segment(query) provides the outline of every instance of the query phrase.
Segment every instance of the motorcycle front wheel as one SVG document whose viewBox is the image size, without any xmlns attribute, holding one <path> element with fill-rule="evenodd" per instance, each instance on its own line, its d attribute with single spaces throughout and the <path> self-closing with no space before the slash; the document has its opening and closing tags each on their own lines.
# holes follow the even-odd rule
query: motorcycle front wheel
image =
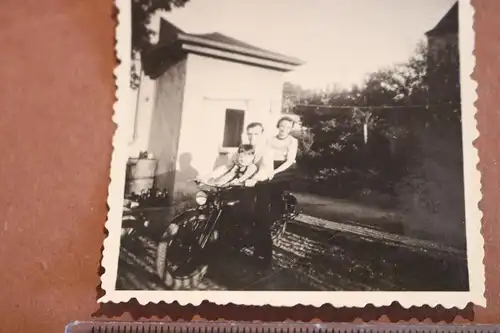
<svg viewBox="0 0 500 333">
<path fill-rule="evenodd" d="M 195 289 L 203 279 L 206 273 L 208 268 L 206 252 L 199 244 L 199 231 L 204 224 L 207 223 L 207 217 L 196 210 L 190 210 L 185 212 L 171 222 L 167 228 L 158 244 L 157 251 L 156 266 L 158 275 L 164 282 L 167 288 L 173 290 L 184 290 Z"/>
</svg>

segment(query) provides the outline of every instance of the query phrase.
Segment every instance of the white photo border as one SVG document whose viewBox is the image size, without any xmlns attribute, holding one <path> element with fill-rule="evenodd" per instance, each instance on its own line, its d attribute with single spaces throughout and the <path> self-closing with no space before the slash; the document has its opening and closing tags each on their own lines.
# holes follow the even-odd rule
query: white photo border
<svg viewBox="0 0 500 333">
<path fill-rule="evenodd" d="M 113 120 L 117 125 L 113 140 L 113 150 L 111 164 L 108 202 L 109 210 L 105 226 L 109 233 L 104 242 L 102 265 L 104 272 L 101 277 L 101 287 L 105 293 L 97 302 L 102 303 L 112 303 L 127 302 L 134 298 L 141 304 L 165 302 L 170 303 L 175 301 L 182 305 L 199 305 L 203 300 L 218 304 L 289 306 L 302 305 L 320 306 L 330 304 L 335 307 L 364 307 L 369 304 L 376 306 L 387 306 L 396 301 L 405 308 L 422 305 L 464 308 L 468 303 L 486 307 L 484 265 L 484 242 L 481 232 L 482 213 L 478 205 L 482 197 L 480 173 L 478 169 L 479 157 L 473 142 L 479 137 L 475 116 L 477 111 L 475 107 L 477 83 L 471 77 L 475 67 L 473 18 L 475 10 L 468 0 L 459 0 L 459 34 L 462 112 L 464 176 L 465 189 L 467 257 L 470 289 L 465 292 L 393 292 L 371 291 L 347 292 L 339 291 L 325 292 L 263 291 L 135 291 L 115 290 L 117 275 L 126 166 L 128 155 L 129 126 L 133 126 L 132 112 L 133 104 L 129 102 L 133 94 L 130 86 L 131 52 L 131 0 L 115 0 L 118 9 L 116 35 L 116 52 L 119 63 L 114 72 L 116 79 L 116 99 Z"/>
</svg>

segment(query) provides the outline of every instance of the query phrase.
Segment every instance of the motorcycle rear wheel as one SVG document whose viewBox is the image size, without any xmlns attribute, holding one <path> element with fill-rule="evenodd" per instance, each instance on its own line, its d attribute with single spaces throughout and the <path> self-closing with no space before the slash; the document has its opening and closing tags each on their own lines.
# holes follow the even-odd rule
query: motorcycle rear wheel
<svg viewBox="0 0 500 333">
<path fill-rule="evenodd" d="M 197 210 L 188 210 L 170 223 L 158 244 L 157 250 L 156 263 L 157 272 L 160 277 L 168 288 L 172 290 L 187 290 L 196 288 L 204 278 L 208 269 L 208 265 L 206 261 L 203 257 L 203 249 L 199 248 L 199 244 L 191 239 L 187 240 L 186 244 L 181 244 L 187 239 L 182 239 L 181 228 L 188 228 L 194 224 L 206 222 L 206 217 L 201 215 Z M 193 253 L 193 257 L 186 256 L 184 265 L 188 265 L 179 271 L 174 269 L 181 260 L 171 260 L 175 256 L 175 252 Z M 177 226 L 177 233 L 172 236 L 172 230 Z M 189 231 L 183 230 L 184 234 Z"/>
<path fill-rule="evenodd" d="M 271 237 L 275 246 L 277 246 L 281 238 L 285 232 L 288 221 L 291 220 L 296 212 L 296 204 L 297 200 L 292 194 L 288 193 L 282 195 L 282 200 L 283 200 L 280 204 L 288 206 L 286 208 L 284 207 L 279 208 L 270 206 L 270 210 L 275 216 L 272 223 L 271 228 Z M 292 207 L 288 207 L 291 203 Z"/>
<path fill-rule="evenodd" d="M 274 245 L 277 245 L 280 239 L 283 235 L 285 232 L 287 223 L 287 219 L 281 218 L 280 219 L 273 221 L 272 225 L 271 226 L 271 236 Z"/>
</svg>

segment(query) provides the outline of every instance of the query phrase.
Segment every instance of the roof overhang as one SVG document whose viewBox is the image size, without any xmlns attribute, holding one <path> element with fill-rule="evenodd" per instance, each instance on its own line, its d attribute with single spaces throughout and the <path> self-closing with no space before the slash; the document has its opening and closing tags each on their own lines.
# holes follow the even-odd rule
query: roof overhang
<svg viewBox="0 0 500 333">
<path fill-rule="evenodd" d="M 256 65 L 275 66 L 279 69 L 287 71 L 291 70 L 296 67 L 305 64 L 302 60 L 293 57 L 289 57 L 269 52 L 262 51 L 212 40 L 179 32 L 178 39 L 182 44 L 183 49 L 187 51 L 205 53 L 210 56 L 214 55 L 219 56 L 223 56 L 229 60 L 233 59 L 239 61 L 243 59 L 250 62 L 255 62 Z"/>
<path fill-rule="evenodd" d="M 230 51 L 212 48 L 206 46 L 187 44 L 182 44 L 182 49 L 188 52 L 201 55 L 245 64 L 272 69 L 279 71 L 287 72 L 292 70 L 297 66 L 269 59 L 255 57 L 248 55 L 230 52 Z"/>
<path fill-rule="evenodd" d="M 188 53 L 196 54 L 229 61 L 285 72 L 291 71 L 297 67 L 305 63 L 299 59 L 261 50 L 234 45 L 197 36 L 179 32 L 173 42 L 161 43 L 154 46 L 142 55 L 143 63 L 143 67 L 147 75 L 153 78 L 157 78 L 172 64 L 186 57 Z"/>
</svg>

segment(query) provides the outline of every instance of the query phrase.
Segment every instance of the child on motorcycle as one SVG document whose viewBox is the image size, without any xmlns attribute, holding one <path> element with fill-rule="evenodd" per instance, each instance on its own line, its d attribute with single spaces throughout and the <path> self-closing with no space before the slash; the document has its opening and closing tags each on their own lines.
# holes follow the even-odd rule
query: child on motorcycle
<svg viewBox="0 0 500 333">
<path fill-rule="evenodd" d="M 237 156 L 233 165 L 225 169 L 220 176 L 221 170 L 216 170 L 210 177 L 208 183 L 215 186 L 234 185 L 242 185 L 258 171 L 258 168 L 254 162 L 255 153 L 255 149 L 252 145 L 246 144 L 241 144 L 238 149 Z"/>
<path fill-rule="evenodd" d="M 233 185 L 238 186 L 230 189 L 231 195 L 234 199 L 238 199 L 239 203 L 237 210 L 233 213 L 237 214 L 234 218 L 244 219 L 248 219 L 249 224 L 253 222 L 252 220 L 254 207 L 255 197 L 252 193 L 252 190 L 244 186 L 246 181 L 256 174 L 258 170 L 258 166 L 254 163 L 255 155 L 255 150 L 253 146 L 248 144 L 244 144 L 239 146 L 237 154 L 233 164 L 227 167 L 216 169 L 205 183 L 209 185 L 218 186 L 229 186 Z"/>
</svg>

